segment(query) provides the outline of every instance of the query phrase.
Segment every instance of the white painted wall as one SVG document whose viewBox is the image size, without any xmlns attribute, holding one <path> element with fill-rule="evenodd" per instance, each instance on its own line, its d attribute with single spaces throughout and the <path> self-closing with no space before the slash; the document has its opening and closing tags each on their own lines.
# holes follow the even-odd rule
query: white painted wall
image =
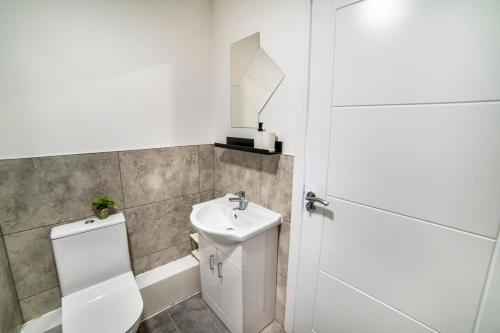
<svg viewBox="0 0 500 333">
<path fill-rule="evenodd" d="M 284 144 L 284 153 L 294 155 L 296 113 L 304 106 L 305 86 L 305 67 L 308 1 L 304 0 L 161 0 L 135 1 L 131 0 L 47 1 L 0 1 L 0 159 L 123 150 L 210 143 L 224 141 L 226 136 L 253 137 L 254 129 L 231 129 L 230 114 L 230 43 L 260 30 L 262 46 L 285 73 L 286 77 L 262 113 L 265 128 L 276 131 Z"/>
<path fill-rule="evenodd" d="M 211 103 L 211 0 L 156 0 L 138 1 L 130 0 L 46 1 L 0 1 L 0 159 L 134 149 L 206 143 L 213 142 Z"/>
<path fill-rule="evenodd" d="M 305 62 L 307 49 L 306 42 L 308 27 L 308 1 L 302 0 L 213 0 L 213 59 L 214 63 L 213 72 L 213 97 L 215 140 L 224 143 L 226 136 L 236 136 L 253 138 L 254 129 L 231 128 L 230 111 L 230 44 L 255 32 L 260 32 L 261 46 L 284 72 L 286 77 L 260 115 L 266 129 L 276 131 L 280 140 L 284 142 L 284 153 L 292 155 L 295 153 L 296 121 L 296 115 L 304 105 L 305 91 Z"/>
</svg>

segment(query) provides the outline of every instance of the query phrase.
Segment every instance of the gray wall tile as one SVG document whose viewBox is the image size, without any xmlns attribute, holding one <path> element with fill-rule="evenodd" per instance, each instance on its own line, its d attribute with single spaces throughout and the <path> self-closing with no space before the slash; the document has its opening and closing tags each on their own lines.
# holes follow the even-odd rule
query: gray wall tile
<svg viewBox="0 0 500 333">
<path fill-rule="evenodd" d="M 122 207 L 122 196 L 117 152 L 95 154 L 73 155 L 0 161 L 0 224 L 4 234 L 12 233 L 92 215 L 90 203 L 97 194 L 108 194 L 114 197 Z"/>
<path fill-rule="evenodd" d="M 153 269 L 157 267 L 161 266 L 185 256 L 191 254 L 191 244 L 190 240 L 180 244 L 154 253 L 137 259 L 133 260 L 134 273 L 137 275 Z"/>
<path fill-rule="evenodd" d="M 213 190 L 211 191 L 209 191 L 200 193 L 200 197 L 202 203 L 203 202 L 209 201 L 215 199 L 215 194 Z"/>
<path fill-rule="evenodd" d="M 200 180 L 198 164 L 198 146 L 187 146 L 185 147 L 178 147 L 154 149 L 121 152 L 119 153 L 125 204 L 126 208 L 135 206 L 169 199 L 183 195 L 192 194 L 200 192 Z"/>
<path fill-rule="evenodd" d="M 51 226 L 48 226 L 5 236 L 5 242 L 11 265 L 12 272 L 17 292 L 19 298 L 22 299 L 32 296 L 58 286 L 57 274 L 51 246 L 50 235 Z"/>
<path fill-rule="evenodd" d="M 97 194 L 109 194 L 117 200 L 122 209 L 125 205 L 121 193 L 125 192 L 128 207 L 126 211 L 128 232 L 134 267 L 137 273 L 152 269 L 190 253 L 189 233 L 192 229 L 188 218 L 193 204 L 214 198 L 213 145 L 204 145 L 123 152 L 74 155 L 0 161 L 0 235 L 3 227 L 7 251 L 11 259 L 12 279 L 16 288 L 9 290 L 0 285 L 2 307 L 12 296 L 17 303 L 16 290 L 19 297 L 24 319 L 27 320 L 60 306 L 60 299 L 57 276 L 49 235 L 51 226 L 91 216 L 90 202 Z M 0 273 L 0 283 L 5 284 L 5 276 Z M 7 310 L 15 311 L 18 306 L 12 307 Z M 209 189 L 199 194 L 200 188 Z M 21 317 L 18 310 L 18 322 Z"/>
<path fill-rule="evenodd" d="M 0 332 L 11 333 L 16 332 L 18 327 L 22 324 L 21 312 L 19 307 L 16 293 L 12 278 L 7 255 L 5 249 L 3 238 L 0 235 Z"/>
<path fill-rule="evenodd" d="M 189 235 L 192 229 L 189 218 L 190 213 L 193 205 L 200 202 L 200 195 L 198 194 L 186 196 L 137 207 L 126 209 L 127 222 L 127 226 L 129 237 L 129 241 L 133 260 L 179 244 L 189 240 Z"/>
<path fill-rule="evenodd" d="M 214 145 L 199 145 L 199 158 L 200 180 L 200 190 L 201 192 L 215 189 L 214 180 Z"/>
<path fill-rule="evenodd" d="M 284 220 L 280 227 L 279 237 L 278 252 L 278 262 L 277 269 L 278 273 L 282 275 L 283 277 L 287 277 L 289 250 L 290 228 L 290 223 L 285 221 Z"/>
<path fill-rule="evenodd" d="M 22 312 L 24 321 L 28 321 L 41 315 L 61 307 L 61 296 L 59 288 L 54 288 L 44 292 L 22 300 L 20 301 L 20 305 Z"/>
<path fill-rule="evenodd" d="M 284 155 L 275 155 L 265 156 L 262 157 L 262 190 L 261 195 L 262 205 L 282 215 L 284 220 L 291 221 L 291 207 L 292 193 L 293 171 L 293 157 Z"/>
<path fill-rule="evenodd" d="M 214 151 L 215 155 L 214 165 L 215 171 L 215 188 L 217 192 L 226 193 L 235 193 L 242 190 L 246 192 L 248 200 L 252 201 L 256 203 L 260 203 L 261 171 L 261 155 L 216 147 Z"/>
<path fill-rule="evenodd" d="M 277 283 L 276 296 L 275 319 L 282 325 L 284 325 L 285 308 L 286 302 L 286 286 L 287 282 L 286 278 L 285 278 L 279 274 L 277 274 Z"/>
</svg>

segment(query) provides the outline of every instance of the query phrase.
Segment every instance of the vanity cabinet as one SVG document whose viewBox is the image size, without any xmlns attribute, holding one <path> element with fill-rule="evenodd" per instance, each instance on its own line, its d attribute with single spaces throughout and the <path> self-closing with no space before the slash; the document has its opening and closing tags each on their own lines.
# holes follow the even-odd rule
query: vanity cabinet
<svg viewBox="0 0 500 333">
<path fill-rule="evenodd" d="M 216 248 L 203 237 L 199 237 L 200 269 L 201 282 L 203 280 L 203 298 L 207 301 L 208 298 L 212 303 L 217 304 L 219 303 L 218 288 L 219 280 L 218 282 L 217 265 L 217 252 Z"/>
<path fill-rule="evenodd" d="M 229 329 L 233 333 L 258 333 L 274 319 L 276 283 L 278 228 L 274 227 L 262 233 L 235 246 L 229 246 L 218 244 L 199 233 L 200 271 L 202 290 L 202 297 Z"/>
</svg>

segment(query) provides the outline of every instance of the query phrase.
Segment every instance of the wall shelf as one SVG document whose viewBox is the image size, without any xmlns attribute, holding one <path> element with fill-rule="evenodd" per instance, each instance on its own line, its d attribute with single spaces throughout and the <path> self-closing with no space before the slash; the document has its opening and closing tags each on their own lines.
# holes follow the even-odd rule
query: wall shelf
<svg viewBox="0 0 500 333">
<path fill-rule="evenodd" d="M 275 152 L 270 152 L 269 150 L 256 148 L 254 146 L 254 140 L 252 139 L 232 137 L 227 137 L 226 143 L 215 143 L 215 147 L 217 147 L 229 149 L 242 151 L 260 154 L 267 155 L 273 155 L 282 153 L 282 141 L 275 141 Z"/>
</svg>

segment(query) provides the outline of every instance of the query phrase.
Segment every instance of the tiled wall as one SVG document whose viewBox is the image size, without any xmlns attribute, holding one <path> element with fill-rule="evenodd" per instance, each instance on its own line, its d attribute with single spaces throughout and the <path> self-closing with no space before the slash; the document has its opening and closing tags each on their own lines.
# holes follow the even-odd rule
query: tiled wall
<svg viewBox="0 0 500 333">
<path fill-rule="evenodd" d="M 202 145 L 118 152 L 60 156 L 0 161 L 0 224 L 23 317 L 26 321 L 60 306 L 60 292 L 49 234 L 53 226 L 92 216 L 89 202 L 98 194 L 109 194 L 118 201 L 119 209 L 125 211 L 133 267 L 136 275 L 190 253 L 189 233 L 191 229 L 189 221 L 191 205 L 214 197 L 213 145 Z"/>
<path fill-rule="evenodd" d="M 21 318 L 21 314 L 18 303 L 14 285 L 12 279 L 4 244 L 3 237 L 0 237 L 0 332 L 11 333 L 17 332 L 17 329 L 22 322 Z"/>
<path fill-rule="evenodd" d="M 211 145 L 203 145 L 118 152 L 59 156 L 0 161 L 0 224 L 13 278 L 24 322 L 60 306 L 60 292 L 49 234 L 53 226 L 93 216 L 89 203 L 97 194 L 109 194 L 118 201 L 119 209 L 125 212 L 133 267 L 136 275 L 174 260 L 190 252 L 189 234 L 191 230 L 189 216 L 192 204 L 214 198 L 214 189 L 219 196 L 229 192 L 246 191 L 249 199 L 282 214 L 284 221 L 280 228 L 277 286 L 276 319 L 283 324 L 285 299 L 291 207 L 293 157 L 284 155 L 267 156 L 216 148 Z M 15 292 L 2 297 L 0 305 L 3 312 L 5 301 L 15 296 Z M 15 307 L 6 307 L 14 312 L 8 314 L 13 322 L 17 322 Z M 0 258 L 0 264 L 7 265 L 7 259 Z M 5 277 L 0 276 L 0 283 L 8 283 Z M 9 293 L 8 288 L 1 287 L 1 291 Z"/>
<path fill-rule="evenodd" d="M 284 221 L 280 227 L 279 240 L 276 304 L 275 319 L 283 325 L 284 317 L 287 277 L 289 236 L 290 232 L 293 171 L 293 157 L 285 155 L 262 155 L 225 149 L 216 147 L 214 153 L 215 192 L 217 197 L 229 193 L 234 193 L 242 190 L 246 191 L 249 200 L 253 201 L 281 214 Z"/>
</svg>

